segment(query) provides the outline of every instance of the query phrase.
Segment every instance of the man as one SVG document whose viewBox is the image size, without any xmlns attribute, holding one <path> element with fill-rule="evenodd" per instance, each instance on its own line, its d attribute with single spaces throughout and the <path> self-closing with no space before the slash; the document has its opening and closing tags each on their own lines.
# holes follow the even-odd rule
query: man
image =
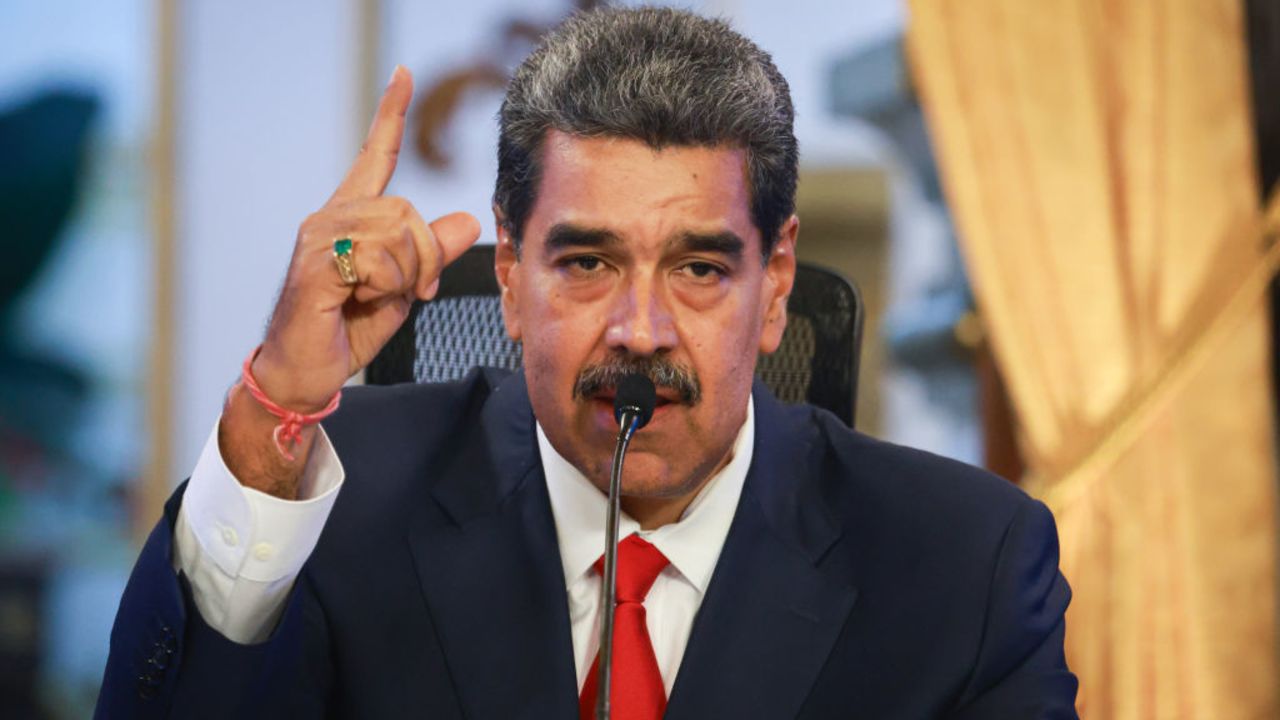
<svg viewBox="0 0 1280 720">
<path fill-rule="evenodd" d="M 189 483 L 176 493 L 144 550 L 121 603 L 99 707 L 101 716 L 541 718 L 589 717 L 599 688 L 595 662 L 605 487 L 617 428 L 611 412 L 615 383 L 625 371 L 643 371 L 659 386 L 655 417 L 635 436 L 625 469 L 613 697 L 614 718 L 1072 718 L 1076 682 L 1062 658 L 1063 615 L 1070 593 L 1057 568 L 1056 532 L 1049 512 L 1011 486 L 970 467 L 859 436 L 814 407 L 784 407 L 752 380 L 755 357 L 779 344 L 795 269 L 797 156 L 788 87 L 766 54 L 721 23 L 671 9 L 604 10 L 575 17 L 549 36 L 516 73 L 503 105 L 494 209 L 499 230 L 496 264 L 507 330 L 524 345 L 524 374 L 476 371 L 458 384 L 347 389 L 338 412 L 317 427 L 346 379 L 368 363 L 406 317 L 412 299 L 432 297 L 440 270 L 477 239 L 477 222 L 461 214 L 426 223 L 406 200 L 381 196 L 395 168 L 412 81 L 399 67 L 384 94 L 364 148 L 328 204 L 305 221 L 264 344 L 253 354 Z"/>
</svg>

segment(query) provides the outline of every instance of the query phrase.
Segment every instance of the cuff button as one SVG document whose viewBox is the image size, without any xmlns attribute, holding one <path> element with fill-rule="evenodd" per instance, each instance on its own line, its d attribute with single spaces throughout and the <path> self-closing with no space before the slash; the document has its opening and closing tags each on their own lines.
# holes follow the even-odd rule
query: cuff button
<svg viewBox="0 0 1280 720">
<path fill-rule="evenodd" d="M 253 548 L 253 557 L 260 562 L 265 562 L 270 560 L 275 554 L 275 549 L 271 544 L 264 542 L 259 542 Z"/>
</svg>

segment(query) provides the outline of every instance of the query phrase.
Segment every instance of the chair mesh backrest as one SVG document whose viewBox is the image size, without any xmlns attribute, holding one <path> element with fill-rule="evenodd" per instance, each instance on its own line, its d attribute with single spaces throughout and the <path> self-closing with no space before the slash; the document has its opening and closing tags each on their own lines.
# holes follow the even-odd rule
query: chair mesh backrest
<svg viewBox="0 0 1280 720">
<path fill-rule="evenodd" d="M 414 346 L 412 380 L 419 382 L 443 382 L 462 378 L 472 367 L 485 366 L 514 370 L 521 366 L 521 350 L 519 344 L 508 338 L 502 319 L 499 298 L 491 295 L 442 298 L 425 305 L 413 320 Z"/>
<path fill-rule="evenodd" d="M 374 385 L 402 382 L 438 382 L 456 380 L 478 365 L 517 370 L 521 364 L 521 348 L 506 335 L 493 268 L 493 246 L 477 246 L 443 272 L 438 298 L 429 303 L 416 302 L 408 320 L 367 369 L 366 381 Z M 802 261 L 788 305 L 788 324 L 778 352 L 758 358 L 757 374 L 781 401 L 794 403 L 808 402 L 831 411 L 852 427 L 854 421 L 863 311 L 857 288 L 835 272 Z"/>
</svg>

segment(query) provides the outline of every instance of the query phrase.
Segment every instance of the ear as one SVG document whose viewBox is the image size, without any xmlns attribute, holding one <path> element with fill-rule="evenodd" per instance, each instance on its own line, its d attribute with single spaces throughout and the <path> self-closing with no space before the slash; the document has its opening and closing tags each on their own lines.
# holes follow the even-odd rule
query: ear
<svg viewBox="0 0 1280 720">
<path fill-rule="evenodd" d="M 798 239 L 799 221 L 797 215 L 791 215 L 779 231 L 779 237 L 765 265 L 763 280 L 763 291 L 761 297 L 763 322 L 759 351 L 766 354 L 776 351 L 780 344 L 787 322 L 786 305 L 794 283 L 796 268 L 796 244 Z"/>
<path fill-rule="evenodd" d="M 497 231 L 497 243 L 495 249 L 495 274 L 500 290 L 501 304 L 505 328 L 510 338 L 518 343 L 521 339 L 521 331 L 519 317 L 519 295 L 520 289 L 519 254 L 500 210 L 495 204 L 493 209 Z"/>
</svg>

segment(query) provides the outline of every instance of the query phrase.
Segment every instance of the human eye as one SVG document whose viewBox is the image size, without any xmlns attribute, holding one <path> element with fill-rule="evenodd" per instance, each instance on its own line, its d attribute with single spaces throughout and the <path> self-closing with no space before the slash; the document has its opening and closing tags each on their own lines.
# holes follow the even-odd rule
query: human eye
<svg viewBox="0 0 1280 720">
<path fill-rule="evenodd" d="M 572 277 L 579 278 L 587 278 L 595 276 L 604 269 L 604 262 L 600 257 L 588 254 L 570 256 L 562 259 L 557 264 Z"/>
<path fill-rule="evenodd" d="M 727 276 L 727 270 L 718 264 L 706 261 L 696 260 L 684 264 L 678 268 L 678 272 L 687 279 L 702 284 L 709 284 L 714 283 Z"/>
</svg>

